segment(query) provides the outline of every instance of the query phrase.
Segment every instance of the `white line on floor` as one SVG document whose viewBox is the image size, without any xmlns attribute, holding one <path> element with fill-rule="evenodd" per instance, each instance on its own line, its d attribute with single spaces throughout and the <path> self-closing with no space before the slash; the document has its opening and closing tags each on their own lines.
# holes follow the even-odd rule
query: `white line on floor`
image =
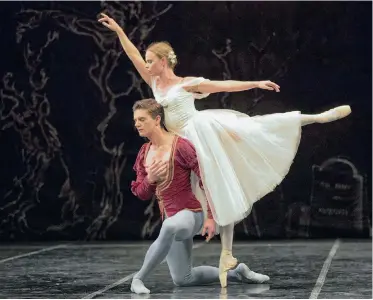
<svg viewBox="0 0 373 300">
<path fill-rule="evenodd" d="M 326 277 L 327 274 L 333 258 L 335 255 L 340 245 L 340 241 L 338 238 L 334 243 L 330 251 L 328 256 L 325 261 L 314 288 L 313 289 L 312 291 L 309 299 L 317 299 L 320 292 L 325 281 Z"/>
<path fill-rule="evenodd" d="M 66 245 L 65 244 L 62 244 L 58 245 L 41 249 L 36 251 L 26 253 L 15 256 L 0 260 L 0 263 L 3 263 L 20 258 L 26 257 L 41 253 L 64 247 L 66 247 Z"/>
<path fill-rule="evenodd" d="M 237 241 L 234 245 L 234 249 L 237 250 L 241 247 L 245 248 L 250 247 L 282 247 L 305 246 L 309 246 L 310 244 L 315 245 L 315 244 L 322 245 L 326 245 L 330 244 L 330 239 L 329 241 L 321 240 L 323 241 L 317 240 L 308 241 L 303 242 L 299 242 L 291 241 L 286 243 L 274 242 L 270 243 L 266 242 L 248 241 L 244 242 Z M 78 249 L 87 248 L 91 249 L 98 248 L 117 248 L 115 247 L 124 248 L 137 248 L 142 247 L 146 248 L 150 246 L 151 242 L 147 243 L 146 242 L 136 243 L 106 243 L 76 243 L 68 245 L 67 248 L 73 249 L 78 248 Z M 210 241 L 210 247 L 216 247 L 220 248 L 221 246 L 220 241 Z M 350 241 L 346 241 L 343 243 L 347 243 Z"/>
<path fill-rule="evenodd" d="M 131 274 L 99 290 L 90 294 L 89 294 L 82 298 L 83 299 L 92 299 L 97 296 L 117 286 L 122 284 L 127 281 L 131 279 L 137 272 L 135 272 Z M 205 242 L 200 242 L 202 243 L 195 244 L 192 249 L 196 249 L 201 247 L 207 243 Z M 165 261 L 165 260 L 161 262 L 164 263 Z"/>
</svg>

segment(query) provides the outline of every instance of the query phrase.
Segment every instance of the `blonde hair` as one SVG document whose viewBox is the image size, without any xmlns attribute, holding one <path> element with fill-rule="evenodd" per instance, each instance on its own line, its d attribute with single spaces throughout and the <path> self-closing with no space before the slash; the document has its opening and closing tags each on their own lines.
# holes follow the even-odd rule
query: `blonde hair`
<svg viewBox="0 0 373 300">
<path fill-rule="evenodd" d="M 172 47 L 168 42 L 163 41 L 161 42 L 155 42 L 151 44 L 147 47 L 146 51 L 150 51 L 154 53 L 160 59 L 164 57 L 166 58 L 168 65 L 171 69 L 174 69 L 177 64 L 177 58 L 174 51 Z"/>
</svg>

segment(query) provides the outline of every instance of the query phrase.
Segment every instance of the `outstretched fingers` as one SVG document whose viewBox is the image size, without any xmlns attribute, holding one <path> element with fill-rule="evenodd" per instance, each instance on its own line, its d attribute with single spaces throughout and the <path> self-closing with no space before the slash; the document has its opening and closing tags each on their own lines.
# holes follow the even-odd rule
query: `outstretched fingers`
<svg viewBox="0 0 373 300">
<path fill-rule="evenodd" d="M 269 86 L 271 90 L 275 90 L 277 92 L 281 91 L 280 90 L 280 86 L 273 82 L 269 81 L 267 85 L 268 86 Z"/>
</svg>

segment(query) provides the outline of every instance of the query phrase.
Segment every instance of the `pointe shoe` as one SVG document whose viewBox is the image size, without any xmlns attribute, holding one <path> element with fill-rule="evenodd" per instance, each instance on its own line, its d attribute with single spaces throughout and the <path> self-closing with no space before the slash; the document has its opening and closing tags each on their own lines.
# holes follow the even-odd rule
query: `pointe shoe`
<svg viewBox="0 0 373 300">
<path fill-rule="evenodd" d="M 318 119 L 319 123 L 326 123 L 338 120 L 343 118 L 347 116 L 351 113 L 351 109 L 349 105 L 342 105 L 344 106 L 339 106 L 329 110 L 323 113 L 321 113 L 317 119 Z"/>
<path fill-rule="evenodd" d="M 227 250 L 222 250 L 219 263 L 219 278 L 221 285 L 222 288 L 225 288 L 227 285 L 227 281 L 228 271 L 235 268 L 236 267 L 238 263 L 237 259 L 232 256 L 232 252 Z"/>
</svg>

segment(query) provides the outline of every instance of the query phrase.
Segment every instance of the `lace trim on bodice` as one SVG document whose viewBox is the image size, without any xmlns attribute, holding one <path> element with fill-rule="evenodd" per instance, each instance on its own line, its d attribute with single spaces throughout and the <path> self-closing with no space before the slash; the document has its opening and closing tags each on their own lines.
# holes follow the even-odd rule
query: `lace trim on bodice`
<svg viewBox="0 0 373 300">
<path fill-rule="evenodd" d="M 211 94 L 207 93 L 195 93 L 189 92 L 184 89 L 184 87 L 189 86 L 193 86 L 197 85 L 206 80 L 205 78 L 201 77 L 194 78 L 185 81 L 185 77 L 178 83 L 172 86 L 166 91 L 161 91 L 157 88 L 157 84 L 156 84 L 158 76 L 152 76 L 151 79 L 151 84 L 153 93 L 155 97 L 159 96 L 161 98 L 167 98 L 167 97 L 170 92 L 178 87 L 182 88 L 182 91 L 189 94 L 193 95 L 194 100 L 195 99 L 201 99 L 206 97 Z"/>
</svg>

